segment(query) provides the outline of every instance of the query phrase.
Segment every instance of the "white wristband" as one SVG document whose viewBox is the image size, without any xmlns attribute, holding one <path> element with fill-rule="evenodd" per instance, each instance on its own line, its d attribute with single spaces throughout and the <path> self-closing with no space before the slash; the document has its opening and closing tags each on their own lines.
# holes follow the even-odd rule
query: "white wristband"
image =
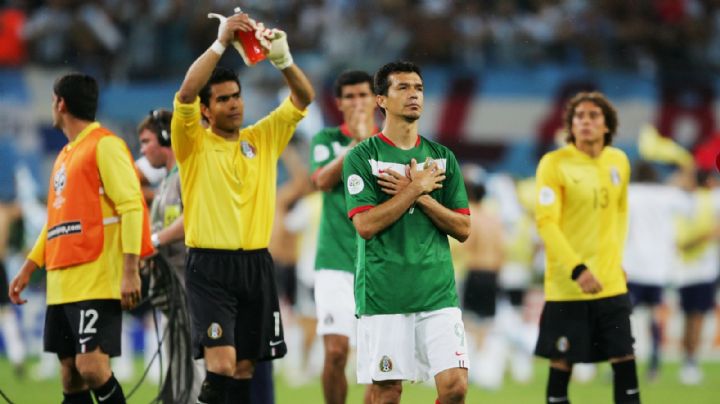
<svg viewBox="0 0 720 404">
<path fill-rule="evenodd" d="M 216 53 L 216 54 L 221 55 L 223 54 L 226 48 L 226 46 L 222 44 L 219 40 L 215 40 L 211 46 L 210 49 L 211 50 Z"/>
<path fill-rule="evenodd" d="M 159 236 L 157 233 L 153 233 L 151 236 L 151 245 L 152 243 L 153 247 L 158 248 L 160 245 L 160 241 Z"/>
</svg>

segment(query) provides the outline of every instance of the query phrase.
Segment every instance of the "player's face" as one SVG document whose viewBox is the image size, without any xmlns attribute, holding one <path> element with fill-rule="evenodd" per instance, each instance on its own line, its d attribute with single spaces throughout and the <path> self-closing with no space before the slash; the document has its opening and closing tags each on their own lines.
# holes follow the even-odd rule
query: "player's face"
<svg viewBox="0 0 720 404">
<path fill-rule="evenodd" d="M 368 111 L 374 111 L 376 105 L 376 101 L 368 82 L 346 85 L 341 87 L 341 96 L 335 100 L 338 110 L 343 113 L 344 121 L 348 122 L 352 113 L 357 110 Z"/>
<path fill-rule="evenodd" d="M 378 95 L 378 104 L 385 109 L 387 116 L 400 116 L 408 122 L 414 122 L 420 118 L 423 108 L 423 82 L 419 75 L 413 72 L 408 73 L 404 72 L 400 72 L 390 74 L 389 79 L 390 85 L 386 96 Z"/>
<path fill-rule="evenodd" d="M 598 142 L 603 143 L 605 135 L 608 131 L 602 109 L 594 103 L 589 101 L 583 101 L 575 107 L 572 122 L 572 133 L 575 139 L 575 143 L 594 143 Z"/>
<path fill-rule="evenodd" d="M 157 168 L 165 167 L 166 157 L 163 148 L 159 143 L 157 136 L 155 133 L 146 128 L 141 131 L 139 135 L 140 149 L 141 153 L 145 156 L 152 167 Z"/>
<path fill-rule="evenodd" d="M 232 81 L 212 85 L 208 108 L 204 112 L 212 126 L 228 132 L 237 131 L 242 126 L 244 111 L 244 104 L 240 94 L 240 89 L 236 82 Z"/>
</svg>

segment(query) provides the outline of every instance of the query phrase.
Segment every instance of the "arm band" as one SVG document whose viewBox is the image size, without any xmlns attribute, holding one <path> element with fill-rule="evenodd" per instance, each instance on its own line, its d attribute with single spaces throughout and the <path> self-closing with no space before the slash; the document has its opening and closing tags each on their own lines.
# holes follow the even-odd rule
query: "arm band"
<svg viewBox="0 0 720 404">
<path fill-rule="evenodd" d="M 571 279 L 574 281 L 578 279 L 583 272 L 588 269 L 586 265 L 584 264 L 578 264 L 573 270 L 571 275 Z"/>
</svg>

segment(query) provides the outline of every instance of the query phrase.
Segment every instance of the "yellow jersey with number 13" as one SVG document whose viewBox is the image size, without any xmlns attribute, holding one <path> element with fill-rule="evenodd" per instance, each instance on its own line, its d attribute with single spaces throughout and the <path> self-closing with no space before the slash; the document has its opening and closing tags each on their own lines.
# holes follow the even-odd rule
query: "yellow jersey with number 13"
<svg viewBox="0 0 720 404">
<path fill-rule="evenodd" d="M 598 157 L 593 158 L 579 150 L 572 144 L 546 154 L 541 160 L 537 169 L 536 219 L 539 232 L 546 246 L 545 292 L 547 301 L 590 300 L 619 295 L 627 292 L 626 279 L 622 266 L 622 256 L 627 230 L 628 213 L 627 192 L 630 173 L 630 164 L 624 152 L 614 147 L 605 147 Z M 571 279 L 572 270 L 581 263 L 585 264 L 602 285 L 602 292 L 595 294 L 584 294 L 577 283 Z"/>
</svg>

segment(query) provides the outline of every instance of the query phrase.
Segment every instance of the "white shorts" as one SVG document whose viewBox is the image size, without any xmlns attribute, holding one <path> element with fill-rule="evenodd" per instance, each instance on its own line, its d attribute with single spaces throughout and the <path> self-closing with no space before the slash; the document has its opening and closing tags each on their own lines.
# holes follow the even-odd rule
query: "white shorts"
<svg viewBox="0 0 720 404">
<path fill-rule="evenodd" d="M 345 271 L 335 270 L 317 270 L 315 276 L 315 299 L 317 318 L 317 334 L 321 336 L 333 334 L 347 336 L 354 342 L 356 331 L 357 321 L 355 315 L 354 286 L 354 274 Z"/>
<path fill-rule="evenodd" d="M 447 369 L 469 367 L 464 326 L 459 308 L 444 308 L 438 310 L 407 314 L 373 315 L 361 316 L 358 323 L 357 362 L 358 384 L 369 384 L 374 381 L 393 380 L 424 381 Z"/>
</svg>

